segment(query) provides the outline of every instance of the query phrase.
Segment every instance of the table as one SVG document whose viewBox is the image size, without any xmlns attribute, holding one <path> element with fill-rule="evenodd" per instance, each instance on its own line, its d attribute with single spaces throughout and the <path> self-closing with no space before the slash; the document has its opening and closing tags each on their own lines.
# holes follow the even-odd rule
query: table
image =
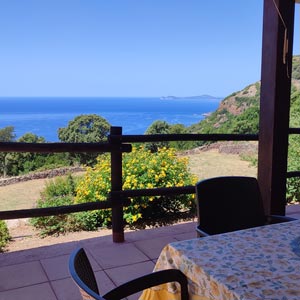
<svg viewBox="0 0 300 300">
<path fill-rule="evenodd" d="M 300 300 L 300 220 L 290 222 L 269 225 L 217 235 L 171 243 L 164 247 L 158 259 L 154 270 L 173 268 L 179 269 L 187 276 L 189 283 L 190 300 L 256 300 L 260 299 L 279 300 Z M 139 300 L 166 299 L 181 299 L 175 284 L 167 284 L 145 290 Z"/>
</svg>

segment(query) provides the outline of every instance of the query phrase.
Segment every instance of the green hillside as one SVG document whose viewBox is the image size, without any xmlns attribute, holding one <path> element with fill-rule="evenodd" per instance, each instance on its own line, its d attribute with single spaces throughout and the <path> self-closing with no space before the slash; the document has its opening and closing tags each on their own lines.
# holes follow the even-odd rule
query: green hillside
<svg viewBox="0 0 300 300">
<path fill-rule="evenodd" d="M 198 123 L 193 125 L 188 128 L 189 132 L 196 133 L 224 133 L 257 134 L 259 130 L 259 110 L 260 88 L 260 82 L 257 82 L 248 86 L 242 90 L 234 93 L 224 99 L 220 104 L 217 110 L 204 120 Z M 290 127 L 296 127 L 300 128 L 300 55 L 293 57 L 292 80 L 290 118 Z M 290 135 L 289 140 L 288 169 L 290 171 L 300 171 L 300 135 Z M 288 179 L 287 188 L 287 199 L 289 203 L 295 201 L 300 202 L 300 182 L 299 178 Z"/>
<path fill-rule="evenodd" d="M 242 90 L 234 93 L 225 98 L 220 104 L 217 110 L 204 120 L 189 127 L 189 131 L 193 133 L 245 133 L 254 134 L 258 133 L 259 106 L 260 92 L 260 82 L 257 82 L 248 86 Z M 296 123 L 300 125 L 300 107 L 299 103 L 300 77 L 300 56 L 294 56 L 293 60 L 291 104 L 291 124 Z"/>
</svg>

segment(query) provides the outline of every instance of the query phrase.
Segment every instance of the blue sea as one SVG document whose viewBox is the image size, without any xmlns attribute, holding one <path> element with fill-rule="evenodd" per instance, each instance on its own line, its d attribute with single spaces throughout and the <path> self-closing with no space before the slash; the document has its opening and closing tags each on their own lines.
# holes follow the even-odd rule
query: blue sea
<svg viewBox="0 0 300 300">
<path fill-rule="evenodd" d="M 3 98 L 0 98 L 0 128 L 8 126 L 14 126 L 17 138 L 29 132 L 42 136 L 49 142 L 54 142 L 58 141 L 58 137 L 57 132 L 59 128 L 67 126 L 69 121 L 82 114 L 97 114 L 103 117 L 113 126 L 123 126 L 123 134 L 144 134 L 148 127 L 156 120 L 162 120 L 174 125 L 178 123 L 188 126 L 197 123 L 205 118 L 205 114 L 215 111 L 222 99 L 206 99 L 180 98 L 172 99 L 150 98 L 137 97 L 133 98 L 87 98 L 81 97 L 71 98 L 61 98 L 57 97 L 53 98 L 36 97 L 32 98 Z"/>
</svg>

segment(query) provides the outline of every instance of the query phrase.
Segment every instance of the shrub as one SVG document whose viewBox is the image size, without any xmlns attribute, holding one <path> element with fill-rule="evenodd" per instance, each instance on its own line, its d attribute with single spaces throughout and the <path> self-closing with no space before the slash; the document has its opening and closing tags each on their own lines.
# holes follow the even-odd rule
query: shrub
<svg viewBox="0 0 300 300">
<path fill-rule="evenodd" d="M 188 159 L 177 157 L 174 149 L 161 148 L 155 154 L 150 151 L 146 151 L 144 147 L 140 145 L 139 149 L 134 147 L 132 152 L 123 154 L 123 189 L 126 190 L 165 187 L 178 187 L 188 185 L 194 185 L 197 179 L 192 176 L 188 171 L 187 167 Z M 193 195 L 180 195 L 182 196 L 166 197 L 157 196 L 153 197 L 137 197 L 130 199 L 131 203 L 129 207 L 124 208 L 124 219 L 129 224 L 133 224 L 142 218 L 158 217 L 176 214 L 183 210 L 190 210 L 194 209 Z M 97 164 L 92 168 L 88 168 L 84 179 L 79 183 L 77 188 L 76 203 L 80 203 L 106 200 L 110 189 L 110 155 L 102 155 L 98 157 Z M 99 213 L 99 224 L 107 225 L 111 223 L 111 210 L 101 210 Z"/>
<path fill-rule="evenodd" d="M 288 203 L 295 203 L 299 202 L 300 196 L 300 182 L 299 178 L 288 178 L 287 181 L 287 187 L 286 198 Z"/>
<path fill-rule="evenodd" d="M 137 189 L 194 185 L 197 179 L 190 174 L 187 169 L 187 159 L 177 157 L 174 149 L 161 148 L 158 152 L 152 153 L 143 147 L 138 148 L 133 148 L 132 152 L 123 155 L 123 190 Z M 85 176 L 77 182 L 78 179 L 71 176 L 63 177 L 59 177 L 49 182 L 41 194 L 41 198 L 38 202 L 38 207 L 49 207 L 67 205 L 75 203 L 81 203 L 106 200 L 111 188 L 110 165 L 110 155 L 100 155 L 97 160 L 97 163 L 94 168 L 88 167 Z M 165 197 L 160 196 L 152 197 L 136 197 L 132 199 L 129 207 L 124 208 L 124 218 L 127 224 L 138 224 L 138 221 L 150 220 L 159 218 L 179 216 L 181 212 L 185 212 L 194 211 L 195 206 L 193 201 L 194 195 L 177 195 L 179 196 Z M 32 224 L 37 228 L 41 230 L 42 235 L 60 234 L 68 231 L 87 230 L 95 230 L 99 227 L 111 225 L 111 209 L 106 210 L 98 210 L 62 215 L 36 218 L 31 220 Z"/>
<path fill-rule="evenodd" d="M 76 182 L 81 179 L 75 178 L 70 174 L 69 174 L 65 177 L 57 177 L 53 179 L 46 183 L 46 187 L 42 193 L 43 198 L 48 199 L 70 195 L 71 196 L 75 196 L 76 192 Z"/>
<path fill-rule="evenodd" d="M 57 235 L 62 234 L 69 231 L 74 231 L 78 230 L 80 226 L 76 224 L 76 217 L 72 214 L 63 214 L 59 215 L 42 217 L 38 217 L 31 220 L 31 224 L 37 228 L 41 230 L 41 235 L 43 236 L 56 234 Z M 73 204 L 73 197 L 67 196 L 62 197 L 50 198 L 43 198 L 38 201 L 37 206 L 40 208 L 59 206 L 69 205 Z"/>
<path fill-rule="evenodd" d="M 297 135 L 290 135 L 289 139 L 288 158 L 288 171 L 296 171 L 300 169 L 300 137 Z M 287 178 L 287 190 L 286 195 L 287 201 L 288 203 L 292 203 L 299 202 L 300 200 L 300 179 L 299 177 L 295 177 L 293 178 Z M 295 120 L 291 125 L 291 127 L 299 127 L 299 120 Z M 297 102 L 299 103 L 300 97 L 299 97 Z"/>
<path fill-rule="evenodd" d="M 8 229 L 6 223 L 2 220 L 0 220 L 0 252 L 4 252 L 3 251 L 8 242 L 10 238 Z"/>
<path fill-rule="evenodd" d="M 37 205 L 38 208 L 52 207 L 59 206 L 70 205 L 74 203 L 74 198 L 77 178 L 74 178 L 71 174 L 66 177 L 58 177 L 50 181 L 46 186 L 44 190 L 41 194 L 41 199 L 38 200 Z M 41 236 L 57 234 L 58 235 L 70 231 L 74 231 L 81 230 L 83 226 L 82 222 L 78 219 L 76 214 L 62 214 L 62 215 L 39 217 L 31 219 L 31 224 L 37 228 L 41 230 Z"/>
<path fill-rule="evenodd" d="M 102 227 L 101 218 L 101 211 L 99 210 L 96 210 L 92 211 L 85 211 L 77 213 L 75 215 L 77 227 L 78 227 L 79 225 L 82 230 L 90 231 L 94 231 L 98 229 L 100 227 Z"/>
</svg>

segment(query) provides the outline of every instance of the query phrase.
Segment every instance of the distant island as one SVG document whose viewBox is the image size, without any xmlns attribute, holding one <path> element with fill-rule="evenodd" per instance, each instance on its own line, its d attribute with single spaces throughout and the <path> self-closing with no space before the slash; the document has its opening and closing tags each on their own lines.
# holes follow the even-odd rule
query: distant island
<svg viewBox="0 0 300 300">
<path fill-rule="evenodd" d="M 217 97 L 209 95 L 202 95 L 198 96 L 185 96 L 181 97 L 173 96 L 164 96 L 160 97 L 160 99 L 164 100 L 168 100 L 185 99 L 199 99 L 199 100 L 203 99 L 208 100 L 208 99 L 215 100 L 223 98 L 221 97 Z"/>
</svg>

